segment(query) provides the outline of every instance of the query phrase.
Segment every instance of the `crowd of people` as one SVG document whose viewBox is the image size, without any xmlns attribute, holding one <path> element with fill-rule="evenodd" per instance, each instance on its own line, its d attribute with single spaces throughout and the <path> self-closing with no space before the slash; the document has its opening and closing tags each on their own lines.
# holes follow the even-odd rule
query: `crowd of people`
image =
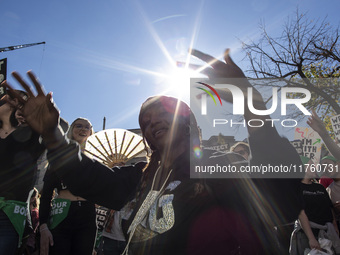
<svg viewBox="0 0 340 255">
<path fill-rule="evenodd" d="M 0 157 L 5 166 L 0 172 L 0 254 L 15 254 L 21 238 L 26 215 L 25 205 L 33 180 L 37 160 L 46 148 L 49 167 L 44 178 L 39 215 L 39 228 L 35 224 L 34 233 L 39 229 L 40 243 L 40 254 L 92 254 L 96 236 L 95 211 L 96 204 L 110 209 L 104 232 L 104 254 L 233 254 L 289 254 L 288 249 L 275 234 L 275 227 L 299 220 L 294 233 L 299 233 L 299 238 L 292 237 L 291 254 L 302 254 L 307 249 L 322 249 L 318 239 L 321 233 L 325 236 L 329 231 L 315 230 L 313 222 L 333 229 L 334 248 L 337 253 L 339 234 L 335 214 L 337 199 L 338 179 L 333 175 L 334 183 L 328 186 L 331 197 L 323 186 L 312 181 L 317 177 L 307 170 L 305 176 L 298 175 L 294 178 L 218 179 L 190 179 L 190 164 L 227 165 L 234 163 L 224 154 L 211 158 L 211 151 L 202 150 L 201 157 L 195 157 L 194 148 L 201 148 L 200 130 L 189 106 L 179 99 L 163 95 L 150 97 L 142 104 L 139 114 L 139 123 L 145 144 L 150 152 L 148 161 L 132 165 L 109 168 L 84 154 L 84 144 L 93 131 L 90 121 L 83 118 L 76 119 L 71 125 L 66 136 L 60 125 L 60 117 L 50 92 L 46 95 L 37 79 L 31 71 L 27 73 L 36 90 L 36 94 L 19 74 L 14 71 L 13 76 L 26 92 L 16 91 L 5 81 L 8 94 L 1 98 L 0 115 Z M 249 144 L 241 142 L 231 148 L 231 152 L 241 155 L 250 165 L 297 166 L 308 163 L 309 159 L 301 158 L 287 139 L 279 135 L 276 128 L 266 122 L 262 127 L 248 126 Z M 211 79 L 224 78 L 241 89 L 247 98 L 247 88 L 251 86 L 242 71 L 232 60 L 227 49 L 223 62 L 194 49 L 191 54 L 208 63 L 211 67 L 206 73 Z M 314 111 L 308 123 L 322 137 L 336 164 L 340 158 L 340 148 L 329 136 L 321 120 Z M 267 109 L 259 92 L 253 87 L 256 108 L 260 110 Z M 245 106 L 245 121 L 252 119 L 269 120 L 270 116 L 255 115 Z M 219 90 L 221 98 L 226 101 L 231 101 L 227 91 Z M 20 228 L 13 224 L 13 219 L 20 216 Z M 14 208 L 15 216 L 7 212 Z M 56 188 L 58 196 L 53 194 Z"/>
</svg>

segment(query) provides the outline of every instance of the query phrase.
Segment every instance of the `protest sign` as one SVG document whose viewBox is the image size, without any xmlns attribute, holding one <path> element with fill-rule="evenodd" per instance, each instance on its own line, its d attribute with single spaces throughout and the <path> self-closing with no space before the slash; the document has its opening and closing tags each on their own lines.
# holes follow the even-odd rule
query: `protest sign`
<svg viewBox="0 0 340 255">
<path fill-rule="evenodd" d="M 296 150 L 299 155 L 301 156 L 305 155 L 303 154 L 303 150 L 302 141 L 300 140 L 293 140 L 295 141 L 291 141 L 291 143 Z"/>
<path fill-rule="evenodd" d="M 98 207 L 96 207 L 96 217 L 97 227 L 98 231 L 102 231 L 104 226 L 105 221 L 108 210 L 107 208 L 100 206 Z"/>
<path fill-rule="evenodd" d="M 331 119 L 332 127 L 336 138 L 340 141 L 340 115 L 335 115 L 337 116 L 331 117 Z"/>
<path fill-rule="evenodd" d="M 309 158 L 315 163 L 319 163 L 321 155 L 321 137 L 313 129 L 305 127 L 296 127 L 295 130 L 294 139 L 296 140 L 300 140 L 302 145 L 303 155 Z"/>
<path fill-rule="evenodd" d="M 0 60 L 0 85 L 1 83 L 1 82 L 7 79 L 6 75 L 7 73 L 7 58 L 3 59 Z M 4 94 L 5 96 L 5 88 L 1 86 L 0 87 L 0 99 Z"/>
<path fill-rule="evenodd" d="M 7 58 L 3 59 L 1 59 L 0 62 L 0 83 L 8 78 L 6 77 L 7 71 Z"/>
</svg>

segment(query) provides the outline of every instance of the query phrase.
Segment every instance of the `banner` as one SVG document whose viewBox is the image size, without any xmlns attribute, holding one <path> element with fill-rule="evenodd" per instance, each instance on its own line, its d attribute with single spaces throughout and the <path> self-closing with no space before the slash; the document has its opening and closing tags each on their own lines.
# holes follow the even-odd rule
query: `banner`
<svg viewBox="0 0 340 255">
<path fill-rule="evenodd" d="M 333 130 L 336 138 L 340 141 L 340 115 L 336 115 L 338 116 L 331 117 L 331 121 Z"/>
<path fill-rule="evenodd" d="M 204 145 L 204 149 L 213 150 L 221 152 L 225 152 L 225 153 L 229 152 L 230 148 L 229 144 L 221 144 L 223 145 L 209 146 L 205 147 Z"/>
<path fill-rule="evenodd" d="M 101 207 L 96 207 L 96 217 L 97 227 L 98 231 L 102 231 L 104 226 L 105 221 L 108 210 L 107 208 L 100 206 Z"/>
<path fill-rule="evenodd" d="M 296 127 L 295 130 L 294 139 L 297 140 L 301 140 L 303 155 L 309 158 L 316 164 L 320 162 L 321 152 L 321 145 L 322 145 L 321 141 L 321 137 L 312 128 L 302 127 Z"/>
<path fill-rule="evenodd" d="M 303 150 L 302 141 L 300 140 L 293 140 L 295 141 L 291 141 L 291 143 L 296 150 L 299 155 L 301 156 L 305 155 L 303 154 Z"/>
<path fill-rule="evenodd" d="M 58 198 L 54 199 L 53 199 L 51 203 L 50 222 L 49 228 L 52 229 L 56 227 L 59 224 L 67 217 L 68 213 L 71 203 L 71 201 L 67 199 L 63 199 Z"/>
<path fill-rule="evenodd" d="M 0 62 L 0 83 L 5 80 L 7 79 L 7 75 L 6 77 L 7 71 L 7 58 L 3 59 L 1 59 Z"/>
<path fill-rule="evenodd" d="M 26 222 L 27 208 L 27 204 L 24 202 L 12 200 L 5 200 L 5 198 L 4 197 L 0 197 L 0 210 L 2 210 L 7 216 L 13 225 L 14 228 L 17 232 L 19 236 L 19 241 L 20 243 L 24 232 Z"/>
</svg>

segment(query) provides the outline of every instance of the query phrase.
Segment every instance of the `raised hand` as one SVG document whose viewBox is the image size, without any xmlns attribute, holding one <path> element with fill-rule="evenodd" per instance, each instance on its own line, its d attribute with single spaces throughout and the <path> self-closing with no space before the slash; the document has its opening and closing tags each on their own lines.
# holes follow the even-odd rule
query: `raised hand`
<svg viewBox="0 0 340 255">
<path fill-rule="evenodd" d="M 213 57 L 198 50 L 192 49 L 190 54 L 200 59 L 205 62 L 213 68 L 206 68 L 200 72 L 206 75 L 210 78 L 246 78 L 246 77 L 243 72 L 234 62 L 231 58 L 229 52 L 230 54 L 230 49 L 227 49 L 224 54 L 224 57 L 225 63 Z"/>
<path fill-rule="evenodd" d="M 322 120 L 319 117 L 315 111 L 316 110 L 312 110 L 312 114 L 311 117 L 308 118 L 307 124 L 315 131 L 319 134 L 321 135 L 323 134 L 327 134 L 327 131 Z"/>
<path fill-rule="evenodd" d="M 30 87 L 22 78 L 16 71 L 12 73 L 13 77 L 15 78 L 28 94 L 28 99 L 26 100 L 18 93 L 5 81 L 1 84 L 7 87 L 13 98 L 18 100 L 17 104 L 13 106 L 20 110 L 27 123 L 31 126 L 31 128 L 44 137 L 48 137 L 57 128 L 59 121 L 59 112 L 52 100 L 52 93 L 45 94 L 43 90 L 41 85 L 34 74 L 30 70 L 27 74 L 34 85 L 38 94 L 35 96 Z"/>
<path fill-rule="evenodd" d="M 248 96 L 247 91 L 250 86 L 253 91 L 253 100 L 258 107 L 258 109 L 265 109 L 265 105 L 263 99 L 261 95 L 249 82 L 243 72 L 233 61 L 230 56 L 230 49 L 227 49 L 224 53 L 224 57 L 225 63 L 209 55 L 197 50 L 192 49 L 190 54 L 196 57 L 207 63 L 211 68 L 207 67 L 200 72 L 207 75 L 212 83 L 227 83 L 235 85 L 244 93 L 245 98 L 249 97 Z M 232 102 L 231 94 L 229 90 L 216 88 L 218 92 L 223 99 L 228 102 Z"/>
<path fill-rule="evenodd" d="M 230 51 L 228 48 L 224 53 L 224 57 L 225 63 L 209 55 L 197 50 L 191 50 L 191 55 L 195 56 L 208 64 L 212 68 L 204 68 L 201 72 L 209 77 L 210 82 L 213 84 L 232 84 L 238 87 L 243 93 L 245 101 L 246 103 L 248 96 L 248 89 L 252 87 L 253 103 L 254 107 L 258 110 L 265 110 L 266 106 L 260 93 L 251 85 L 241 69 L 234 63 L 230 56 Z M 231 93 L 228 89 L 218 88 L 214 87 L 224 101 L 233 102 L 233 98 Z M 270 116 L 259 116 L 251 113 L 248 108 L 248 106 L 245 102 L 244 106 L 245 108 L 245 114 L 244 116 L 246 120 L 253 118 L 267 119 Z M 252 128 L 252 129 L 248 127 L 248 131 L 252 132 L 258 128 Z"/>
</svg>

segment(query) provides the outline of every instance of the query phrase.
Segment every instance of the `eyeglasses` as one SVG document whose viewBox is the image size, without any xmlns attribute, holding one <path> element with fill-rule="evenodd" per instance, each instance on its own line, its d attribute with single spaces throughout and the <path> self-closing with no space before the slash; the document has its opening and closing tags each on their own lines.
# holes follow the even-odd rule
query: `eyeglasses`
<svg viewBox="0 0 340 255">
<path fill-rule="evenodd" d="M 80 129 L 84 129 L 90 131 L 92 127 L 93 126 L 88 125 L 76 124 L 75 123 L 74 128 Z"/>
</svg>

